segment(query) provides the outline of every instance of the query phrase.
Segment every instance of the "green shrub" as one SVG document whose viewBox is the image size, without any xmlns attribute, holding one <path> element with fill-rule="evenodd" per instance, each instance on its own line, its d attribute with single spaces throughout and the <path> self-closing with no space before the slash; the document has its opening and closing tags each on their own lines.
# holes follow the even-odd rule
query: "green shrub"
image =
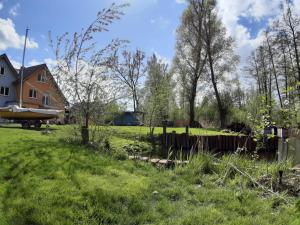
<svg viewBox="0 0 300 225">
<path fill-rule="evenodd" d="M 128 144 L 124 146 L 123 145 L 123 150 L 127 152 L 128 154 L 133 155 L 138 155 L 140 154 L 148 151 L 148 146 L 140 142 L 135 141 L 133 144 Z"/>
<path fill-rule="evenodd" d="M 297 209 L 300 214 L 300 199 L 299 199 L 296 204 Z"/>
<path fill-rule="evenodd" d="M 112 153 L 112 157 L 115 159 L 120 160 L 124 160 L 128 159 L 128 153 L 123 149 L 115 148 L 117 149 L 113 149 Z"/>
</svg>

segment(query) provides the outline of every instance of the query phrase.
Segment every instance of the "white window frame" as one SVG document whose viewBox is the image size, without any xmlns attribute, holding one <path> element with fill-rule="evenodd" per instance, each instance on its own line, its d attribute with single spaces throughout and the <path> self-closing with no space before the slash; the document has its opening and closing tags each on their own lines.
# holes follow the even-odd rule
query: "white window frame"
<svg viewBox="0 0 300 225">
<path fill-rule="evenodd" d="M 3 96 L 9 96 L 10 94 L 10 87 L 2 86 L 0 88 L 0 95 Z M 3 92 L 2 94 L 2 90 L 3 88 Z M 8 92 L 7 94 L 5 93 Z"/>
<path fill-rule="evenodd" d="M 47 83 L 47 77 L 45 73 L 43 74 L 44 73 L 39 73 L 37 79 L 39 82 L 43 83 Z"/>
<path fill-rule="evenodd" d="M 37 99 L 37 90 L 35 89 L 30 89 L 29 92 L 29 98 Z M 31 95 L 32 92 L 32 97 Z M 34 95 L 34 93 L 35 93 L 35 94 Z"/>
<path fill-rule="evenodd" d="M 51 96 L 48 94 L 44 94 L 43 99 L 42 98 L 43 105 L 45 105 L 49 106 L 51 103 Z M 48 98 L 48 102 L 47 100 Z"/>
</svg>

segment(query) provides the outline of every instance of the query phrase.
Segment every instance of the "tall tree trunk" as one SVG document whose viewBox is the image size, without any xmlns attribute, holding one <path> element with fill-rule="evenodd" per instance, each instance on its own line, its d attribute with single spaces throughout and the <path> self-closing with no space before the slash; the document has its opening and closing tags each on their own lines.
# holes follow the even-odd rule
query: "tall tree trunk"
<svg viewBox="0 0 300 225">
<path fill-rule="evenodd" d="M 284 71 L 285 87 L 285 95 L 286 99 L 290 100 L 289 99 L 288 86 L 288 77 L 287 62 L 286 54 L 285 49 L 283 43 L 281 43 L 281 50 L 283 55 Z"/>
<path fill-rule="evenodd" d="M 82 143 L 83 144 L 85 145 L 89 143 L 89 126 L 90 114 L 89 103 L 90 102 L 86 103 L 85 116 L 84 114 L 85 118 L 85 122 L 81 129 Z"/>
<path fill-rule="evenodd" d="M 133 97 L 132 95 L 133 99 L 133 104 L 134 112 L 138 111 L 139 109 L 139 103 L 137 95 L 136 90 L 131 91 L 133 92 Z"/>
<path fill-rule="evenodd" d="M 135 95 L 133 93 L 133 111 L 136 112 L 136 106 Z"/>
<path fill-rule="evenodd" d="M 208 56 L 210 71 L 211 75 L 211 79 L 213 86 L 215 94 L 215 95 L 217 102 L 218 108 L 220 119 L 220 128 L 224 128 L 225 127 L 225 123 L 226 115 L 220 96 L 217 86 L 216 80 L 215 79 L 215 75 L 213 65 L 213 61 L 211 56 L 210 49 L 208 49 Z"/>
<path fill-rule="evenodd" d="M 268 48 L 269 56 L 271 63 L 272 67 L 272 71 L 274 75 L 276 86 L 278 96 L 281 108 L 283 107 L 281 95 L 279 86 L 277 77 L 277 73 L 274 61 L 273 52 L 271 48 L 270 41 L 269 43 L 269 39 L 270 38 L 266 37 Z M 271 74 L 270 76 L 270 83 L 271 81 Z M 271 93 L 271 90 L 270 91 Z"/>
<path fill-rule="evenodd" d="M 269 103 L 268 92 L 268 80 L 266 68 L 266 64 L 265 60 L 264 51 L 262 47 L 260 49 L 260 53 L 261 59 L 260 57 L 262 69 L 263 89 L 263 93 L 265 97 L 265 106 L 267 107 Z"/>
<path fill-rule="evenodd" d="M 292 52 L 291 47 L 289 44 L 289 41 L 287 37 L 286 38 L 287 44 L 289 56 L 289 58 L 291 66 L 293 77 L 296 80 L 298 80 L 296 72 L 296 70 L 293 60 Z M 300 89 L 298 88 L 297 87 L 298 97 L 300 100 Z"/>
<path fill-rule="evenodd" d="M 296 63 L 298 75 L 298 81 L 300 81 L 300 65 L 299 56 L 297 43 L 297 39 L 294 28 L 293 27 L 291 23 L 291 18 L 289 17 L 290 28 L 292 32 L 292 36 L 294 51 L 295 53 Z"/>
<path fill-rule="evenodd" d="M 189 123 L 190 127 L 194 127 L 195 123 L 195 104 L 196 96 L 197 92 L 198 78 L 197 74 L 194 75 L 194 80 L 192 84 L 192 87 L 190 92 L 189 101 Z"/>
<path fill-rule="evenodd" d="M 299 55 L 297 43 L 297 39 L 296 32 L 293 25 L 291 20 L 292 15 L 290 13 L 288 16 L 288 25 L 291 31 L 292 35 L 292 40 L 295 56 L 297 72 L 298 76 L 297 77 L 297 81 L 300 82 L 300 66 Z M 297 86 L 298 96 L 300 100 L 300 88 L 298 87 Z"/>
<path fill-rule="evenodd" d="M 261 79 L 259 75 L 259 71 L 257 63 L 257 60 L 255 56 L 253 58 L 255 65 L 255 74 L 256 72 L 258 86 L 259 94 L 262 94 L 262 88 Z"/>
<path fill-rule="evenodd" d="M 268 97 L 268 86 L 267 81 L 268 83 L 267 78 L 267 74 L 264 62 L 263 63 L 263 71 L 264 87 L 264 92 L 266 105 L 267 107 L 269 102 Z"/>
<path fill-rule="evenodd" d="M 295 75 L 296 71 L 294 70 L 296 70 L 294 65 L 292 53 L 291 47 L 289 43 L 290 43 L 289 39 L 288 39 L 287 35 L 285 35 L 285 39 L 287 44 L 288 50 L 288 54 L 291 65 L 292 71 L 294 76 L 296 77 Z"/>
<path fill-rule="evenodd" d="M 195 116 L 195 100 L 191 98 L 189 101 L 189 126 L 192 127 L 194 126 Z"/>
<path fill-rule="evenodd" d="M 293 32 L 293 42 L 295 54 L 296 62 L 297 69 L 298 75 L 298 82 L 300 82 L 300 68 L 299 55 L 297 46 L 297 42 L 296 37 L 294 33 L 294 29 Z M 300 88 L 298 85 L 298 94 L 300 100 Z"/>
<path fill-rule="evenodd" d="M 269 115 L 271 115 L 272 111 L 272 72 L 270 67 L 269 80 L 269 86 L 268 90 L 269 100 Z"/>
</svg>

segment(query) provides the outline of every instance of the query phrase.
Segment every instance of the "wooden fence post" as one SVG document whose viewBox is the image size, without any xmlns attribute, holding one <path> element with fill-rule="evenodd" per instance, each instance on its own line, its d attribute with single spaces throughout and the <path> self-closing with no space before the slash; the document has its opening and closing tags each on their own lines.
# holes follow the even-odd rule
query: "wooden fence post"
<svg viewBox="0 0 300 225">
<path fill-rule="evenodd" d="M 172 143 L 170 144 L 175 145 L 176 139 L 176 131 L 172 131 Z"/>
<path fill-rule="evenodd" d="M 189 126 L 186 126 L 186 133 L 188 136 L 189 132 Z"/>
<path fill-rule="evenodd" d="M 167 124 L 164 120 L 163 125 L 163 131 L 162 140 L 163 138 L 162 142 L 163 146 L 161 147 L 163 147 L 163 151 L 165 152 L 169 151 L 167 149 L 168 144 L 167 141 Z"/>
<path fill-rule="evenodd" d="M 171 143 L 172 149 L 173 151 L 177 151 L 177 150 L 176 147 L 177 149 L 176 142 L 176 131 L 172 131 Z"/>
<path fill-rule="evenodd" d="M 288 131 L 285 129 L 282 128 L 278 129 L 278 134 L 277 132 L 278 137 L 278 141 L 277 158 L 278 162 L 284 161 L 287 160 L 288 156 L 288 142 L 286 141 L 288 137 Z"/>
</svg>

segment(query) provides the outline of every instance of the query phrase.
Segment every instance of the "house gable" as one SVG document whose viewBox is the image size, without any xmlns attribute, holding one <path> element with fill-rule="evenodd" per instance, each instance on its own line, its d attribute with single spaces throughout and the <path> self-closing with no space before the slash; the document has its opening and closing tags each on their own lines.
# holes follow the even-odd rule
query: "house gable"
<svg viewBox="0 0 300 225">
<path fill-rule="evenodd" d="M 3 107 L 12 104 L 16 104 L 17 102 L 16 91 L 14 83 L 17 77 L 17 72 L 11 63 L 6 55 L 7 54 L 3 54 L 1 55 L 0 56 L 0 72 L 2 72 L 0 75 L 0 107 Z"/>
<path fill-rule="evenodd" d="M 65 106 L 66 102 L 65 98 L 54 79 L 46 64 L 42 64 L 37 66 L 29 67 L 24 69 L 23 78 L 23 103 L 24 107 L 39 108 L 47 108 L 58 109 L 63 110 Z M 20 75 L 19 78 L 16 83 L 17 83 L 17 92 L 19 97 L 19 93 L 20 79 Z"/>
</svg>

